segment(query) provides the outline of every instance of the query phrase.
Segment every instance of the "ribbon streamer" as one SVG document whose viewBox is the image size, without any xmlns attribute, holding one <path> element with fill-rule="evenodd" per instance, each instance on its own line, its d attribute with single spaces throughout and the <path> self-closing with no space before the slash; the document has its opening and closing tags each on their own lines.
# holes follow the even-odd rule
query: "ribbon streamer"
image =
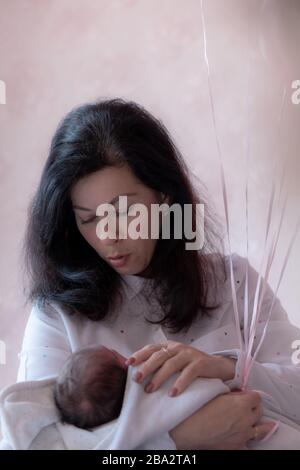
<svg viewBox="0 0 300 470">
<path fill-rule="evenodd" d="M 241 323 L 238 308 L 233 268 L 230 231 L 228 199 L 222 152 L 216 121 L 216 117 L 207 49 L 207 37 L 203 1 L 201 0 L 201 15 L 203 35 L 204 58 L 206 67 L 210 107 L 214 132 L 219 160 L 223 200 L 226 224 L 226 234 L 229 250 L 230 274 L 234 319 L 239 346 L 242 354 L 245 359 L 242 372 L 242 390 L 246 389 L 250 372 L 264 339 L 276 299 L 277 293 L 286 268 L 291 251 L 300 227 L 300 217 L 288 247 L 280 274 L 278 283 L 274 292 L 272 303 L 265 322 L 264 329 L 257 347 L 252 355 L 253 346 L 260 317 L 264 297 L 268 284 L 268 280 L 275 256 L 286 210 L 288 197 L 288 192 L 284 199 L 278 225 L 272 234 L 271 228 L 274 215 L 274 202 L 276 198 L 276 183 L 280 169 L 279 160 L 275 162 L 270 195 L 262 259 L 255 291 L 251 321 L 249 326 L 249 292 L 248 263 L 246 263 L 243 320 L 244 318 L 244 327 L 243 338 L 241 332 Z M 248 119 L 247 134 L 246 165 L 246 187 L 245 191 L 246 217 L 246 257 L 248 261 L 249 255 L 249 213 L 248 209 L 249 201 L 249 162 L 250 158 L 249 131 L 249 121 Z M 284 87 L 282 100 L 278 123 L 279 127 L 277 135 L 279 139 L 286 97 L 286 87 Z M 285 164 L 282 175 L 278 200 L 282 200 L 286 168 Z"/>
</svg>

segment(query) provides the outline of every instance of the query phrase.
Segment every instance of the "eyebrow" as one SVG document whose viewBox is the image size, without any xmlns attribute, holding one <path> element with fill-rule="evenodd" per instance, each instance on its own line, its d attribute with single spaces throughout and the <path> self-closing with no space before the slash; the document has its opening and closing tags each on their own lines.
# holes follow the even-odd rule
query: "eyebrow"
<svg viewBox="0 0 300 470">
<path fill-rule="evenodd" d="M 135 192 L 130 193 L 120 194 L 114 197 L 109 203 L 110 204 L 114 204 L 120 196 L 128 196 L 137 195 L 137 193 Z M 86 208 L 78 205 L 72 205 L 73 209 L 75 209 L 85 211 L 93 212 L 93 209 Z"/>
</svg>

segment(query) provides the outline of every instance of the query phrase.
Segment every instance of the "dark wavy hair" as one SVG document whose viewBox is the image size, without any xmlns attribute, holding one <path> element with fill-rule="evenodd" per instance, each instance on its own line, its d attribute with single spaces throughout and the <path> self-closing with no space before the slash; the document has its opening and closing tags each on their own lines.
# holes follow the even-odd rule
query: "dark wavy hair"
<svg viewBox="0 0 300 470">
<path fill-rule="evenodd" d="M 152 323 L 160 323 L 175 332 L 187 329 L 199 315 L 206 314 L 219 305 L 209 301 L 208 293 L 217 289 L 217 278 L 216 265 L 221 263 L 226 280 L 225 262 L 219 222 L 204 198 L 205 190 L 196 190 L 186 163 L 162 122 L 137 103 L 116 98 L 85 104 L 71 110 L 60 123 L 52 139 L 49 155 L 45 164 L 37 190 L 31 202 L 28 215 L 28 223 L 24 243 L 24 265 L 29 283 L 26 295 L 27 301 L 37 301 L 42 307 L 45 303 L 56 302 L 70 314 L 77 313 L 96 321 L 104 319 L 114 307 L 122 291 L 121 276 L 104 261 L 86 241 L 77 228 L 70 197 L 70 190 L 76 182 L 85 176 L 106 167 L 127 164 L 138 179 L 148 187 L 170 196 L 171 203 L 192 204 L 193 230 L 195 226 L 196 204 L 205 203 L 205 244 L 200 250 L 185 250 L 186 238 L 177 239 L 171 235 L 170 239 L 159 238 L 149 267 L 164 316 L 157 320 L 145 319 Z"/>
</svg>

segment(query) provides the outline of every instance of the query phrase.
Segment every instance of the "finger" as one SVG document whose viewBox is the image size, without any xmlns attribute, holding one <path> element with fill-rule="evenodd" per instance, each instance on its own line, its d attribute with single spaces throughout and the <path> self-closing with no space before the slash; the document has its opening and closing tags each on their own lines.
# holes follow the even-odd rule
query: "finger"
<svg viewBox="0 0 300 470">
<path fill-rule="evenodd" d="M 276 422 L 274 425 L 274 422 L 270 422 L 268 423 L 256 424 L 256 425 L 252 427 L 252 437 L 249 439 L 252 440 L 259 441 L 263 439 L 273 430 L 274 426 L 276 426 Z"/>
<path fill-rule="evenodd" d="M 145 388 L 145 392 L 152 392 L 156 390 L 168 379 L 175 373 L 183 369 L 189 361 L 182 355 L 178 354 L 172 358 L 168 359 L 158 370 L 153 376 L 151 380 Z"/>
<path fill-rule="evenodd" d="M 251 418 L 251 424 L 254 425 L 259 422 L 263 414 L 263 408 L 261 402 L 258 406 L 252 409 Z"/>
<path fill-rule="evenodd" d="M 179 377 L 178 377 L 169 393 L 170 396 L 176 396 L 183 392 L 195 379 L 197 377 L 202 374 L 199 368 L 199 361 L 194 361 L 194 362 L 186 366 L 182 371 Z"/>
<path fill-rule="evenodd" d="M 127 359 L 126 364 L 129 365 L 135 366 L 146 360 L 156 351 L 160 349 L 161 349 L 162 345 L 160 344 L 149 344 L 151 345 L 147 345 L 134 353 Z"/>
<path fill-rule="evenodd" d="M 278 429 L 280 422 L 278 421 L 270 423 L 267 424 L 272 424 L 272 426 L 268 433 L 262 438 L 260 442 L 263 442 L 269 439 Z"/>
<path fill-rule="evenodd" d="M 258 392 L 251 390 L 247 391 L 242 393 L 244 393 L 245 401 L 246 399 L 248 403 L 250 408 L 253 409 L 257 407 L 258 407 L 261 402 L 261 396 Z"/>
<path fill-rule="evenodd" d="M 160 348 L 160 349 L 152 353 L 152 355 L 145 361 L 141 364 L 134 377 L 134 379 L 138 382 L 139 382 L 143 381 L 145 377 L 147 377 L 150 373 L 154 372 L 159 368 L 167 361 L 170 359 L 170 355 L 163 349 Z"/>
</svg>

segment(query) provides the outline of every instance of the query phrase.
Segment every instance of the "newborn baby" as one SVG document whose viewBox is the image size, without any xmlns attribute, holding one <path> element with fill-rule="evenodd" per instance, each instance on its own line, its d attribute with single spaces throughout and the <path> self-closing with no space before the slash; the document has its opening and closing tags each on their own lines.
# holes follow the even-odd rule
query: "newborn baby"
<svg viewBox="0 0 300 470">
<path fill-rule="evenodd" d="M 67 423 L 86 429 L 90 429 L 108 422 L 118 417 L 122 407 L 127 376 L 127 367 L 125 364 L 126 358 L 117 352 L 109 349 L 103 346 L 85 348 L 71 355 L 64 365 L 56 382 L 54 390 L 54 399 L 57 407 L 60 413 L 61 421 Z"/>
</svg>

